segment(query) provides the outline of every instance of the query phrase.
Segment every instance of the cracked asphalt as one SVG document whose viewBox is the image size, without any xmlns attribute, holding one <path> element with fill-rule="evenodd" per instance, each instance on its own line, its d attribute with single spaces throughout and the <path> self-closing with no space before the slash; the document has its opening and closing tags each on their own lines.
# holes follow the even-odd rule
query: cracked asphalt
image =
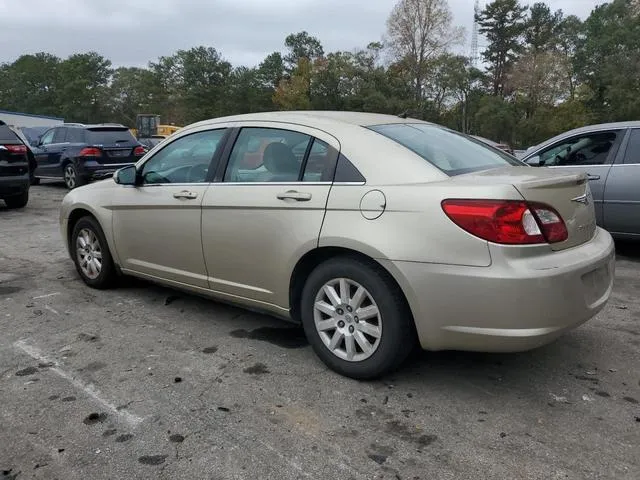
<svg viewBox="0 0 640 480">
<path fill-rule="evenodd" d="M 599 316 L 548 346 L 523 354 L 415 353 L 400 371 L 378 382 L 356 382 L 329 372 L 312 353 L 300 330 L 277 320 L 129 278 L 117 290 L 93 291 L 80 282 L 60 240 L 57 208 L 66 190 L 57 184 L 32 187 L 30 204 L 22 211 L 0 210 L 0 479 L 349 479 L 639 479 L 640 471 L 640 245 L 619 245 L 615 288 L 610 303 Z"/>
</svg>

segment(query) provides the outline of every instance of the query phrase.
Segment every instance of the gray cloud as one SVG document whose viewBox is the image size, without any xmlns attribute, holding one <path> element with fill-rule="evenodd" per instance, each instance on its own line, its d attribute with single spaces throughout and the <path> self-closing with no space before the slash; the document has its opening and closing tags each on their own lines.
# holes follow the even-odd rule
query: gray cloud
<svg viewBox="0 0 640 480">
<path fill-rule="evenodd" d="M 144 65 L 162 55 L 169 55 L 177 50 L 199 45 L 213 46 L 226 58 L 236 65 L 255 65 L 270 52 L 283 49 L 284 38 L 290 33 L 306 30 L 320 39 L 327 51 L 348 50 L 365 46 L 372 41 L 379 41 L 384 33 L 386 20 L 396 0 L 135 0 L 0 0 L 0 62 L 12 61 L 21 54 L 45 51 L 64 57 L 76 52 L 96 50 L 117 65 Z M 473 0 L 449 0 L 456 24 L 464 26 L 467 31 L 467 40 L 463 49 L 467 51 L 473 16 Z M 602 0 L 547 0 L 552 9 L 561 9 L 567 14 L 575 14 L 583 18 Z"/>
</svg>

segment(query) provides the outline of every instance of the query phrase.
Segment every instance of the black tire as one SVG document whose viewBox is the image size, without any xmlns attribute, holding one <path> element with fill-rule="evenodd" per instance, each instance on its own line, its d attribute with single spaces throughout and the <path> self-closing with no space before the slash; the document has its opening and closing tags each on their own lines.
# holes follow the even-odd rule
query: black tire
<svg viewBox="0 0 640 480">
<path fill-rule="evenodd" d="M 71 190 L 86 184 L 87 182 L 85 178 L 80 175 L 75 166 L 71 161 L 63 166 L 63 179 L 66 186 L 69 190 Z"/>
<path fill-rule="evenodd" d="M 391 372 L 400 366 L 416 345 L 416 332 L 411 313 L 403 294 L 397 284 L 382 267 L 372 262 L 346 256 L 342 256 L 327 260 L 314 269 L 307 279 L 303 289 L 301 301 L 301 317 L 306 336 L 318 356 L 329 368 L 345 376 L 357 379 L 373 379 Z M 316 296 L 327 282 L 338 278 L 345 278 L 358 284 L 366 289 L 377 305 L 382 324 L 382 332 L 377 348 L 371 356 L 360 361 L 349 361 L 336 356 L 323 341 L 315 325 L 314 316 L 314 307 Z"/>
<path fill-rule="evenodd" d="M 6 197 L 5 196 L 4 200 L 8 208 L 12 209 L 16 209 L 23 208 L 28 204 L 29 196 L 29 191 L 25 190 L 22 194 L 14 196 Z"/>
<path fill-rule="evenodd" d="M 117 278 L 117 272 L 104 235 L 103 231 L 95 218 L 90 216 L 80 218 L 74 226 L 70 240 L 70 252 L 78 273 L 85 284 L 93 288 L 100 289 L 107 289 L 114 285 Z M 92 278 L 83 271 L 77 251 L 77 247 L 78 237 L 83 230 L 86 230 L 93 233 L 98 241 L 102 258 L 102 263 L 100 271 L 96 278 Z"/>
</svg>

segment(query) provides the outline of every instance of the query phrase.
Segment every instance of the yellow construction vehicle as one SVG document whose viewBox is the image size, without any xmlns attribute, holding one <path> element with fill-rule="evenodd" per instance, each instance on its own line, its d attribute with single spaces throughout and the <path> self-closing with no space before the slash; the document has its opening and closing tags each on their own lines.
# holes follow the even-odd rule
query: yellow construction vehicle
<svg viewBox="0 0 640 480">
<path fill-rule="evenodd" d="M 165 138 L 183 128 L 175 125 L 161 124 L 160 121 L 160 116 L 155 114 L 138 114 L 136 118 L 136 128 L 130 129 L 133 135 L 138 139 L 147 138 L 156 138 L 160 137 Z"/>
</svg>

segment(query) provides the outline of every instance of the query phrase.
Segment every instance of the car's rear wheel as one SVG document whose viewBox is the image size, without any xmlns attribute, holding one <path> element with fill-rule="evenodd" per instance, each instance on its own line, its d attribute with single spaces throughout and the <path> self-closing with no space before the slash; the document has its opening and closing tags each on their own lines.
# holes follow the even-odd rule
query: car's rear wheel
<svg viewBox="0 0 640 480">
<path fill-rule="evenodd" d="M 343 375 L 359 379 L 375 378 L 394 370 L 403 362 L 415 345 L 415 330 L 411 314 L 402 292 L 390 276 L 377 264 L 350 257 L 341 257 L 329 260 L 319 265 L 309 276 L 304 287 L 301 302 L 301 315 L 305 332 L 316 354 L 333 370 Z"/>
<path fill-rule="evenodd" d="M 75 224 L 70 241 L 70 249 L 78 272 L 84 282 L 93 288 L 102 289 L 111 287 L 118 276 L 103 232 L 95 218 L 87 216 L 82 218 Z"/>
<path fill-rule="evenodd" d="M 24 208 L 28 204 L 29 196 L 29 192 L 30 191 L 26 190 L 21 194 L 3 198 L 8 208 L 13 209 Z"/>
<path fill-rule="evenodd" d="M 71 163 L 67 163 L 63 169 L 63 177 L 65 184 L 69 190 L 76 188 L 85 184 L 86 182 L 83 177 L 79 175 L 75 166 Z"/>
</svg>

